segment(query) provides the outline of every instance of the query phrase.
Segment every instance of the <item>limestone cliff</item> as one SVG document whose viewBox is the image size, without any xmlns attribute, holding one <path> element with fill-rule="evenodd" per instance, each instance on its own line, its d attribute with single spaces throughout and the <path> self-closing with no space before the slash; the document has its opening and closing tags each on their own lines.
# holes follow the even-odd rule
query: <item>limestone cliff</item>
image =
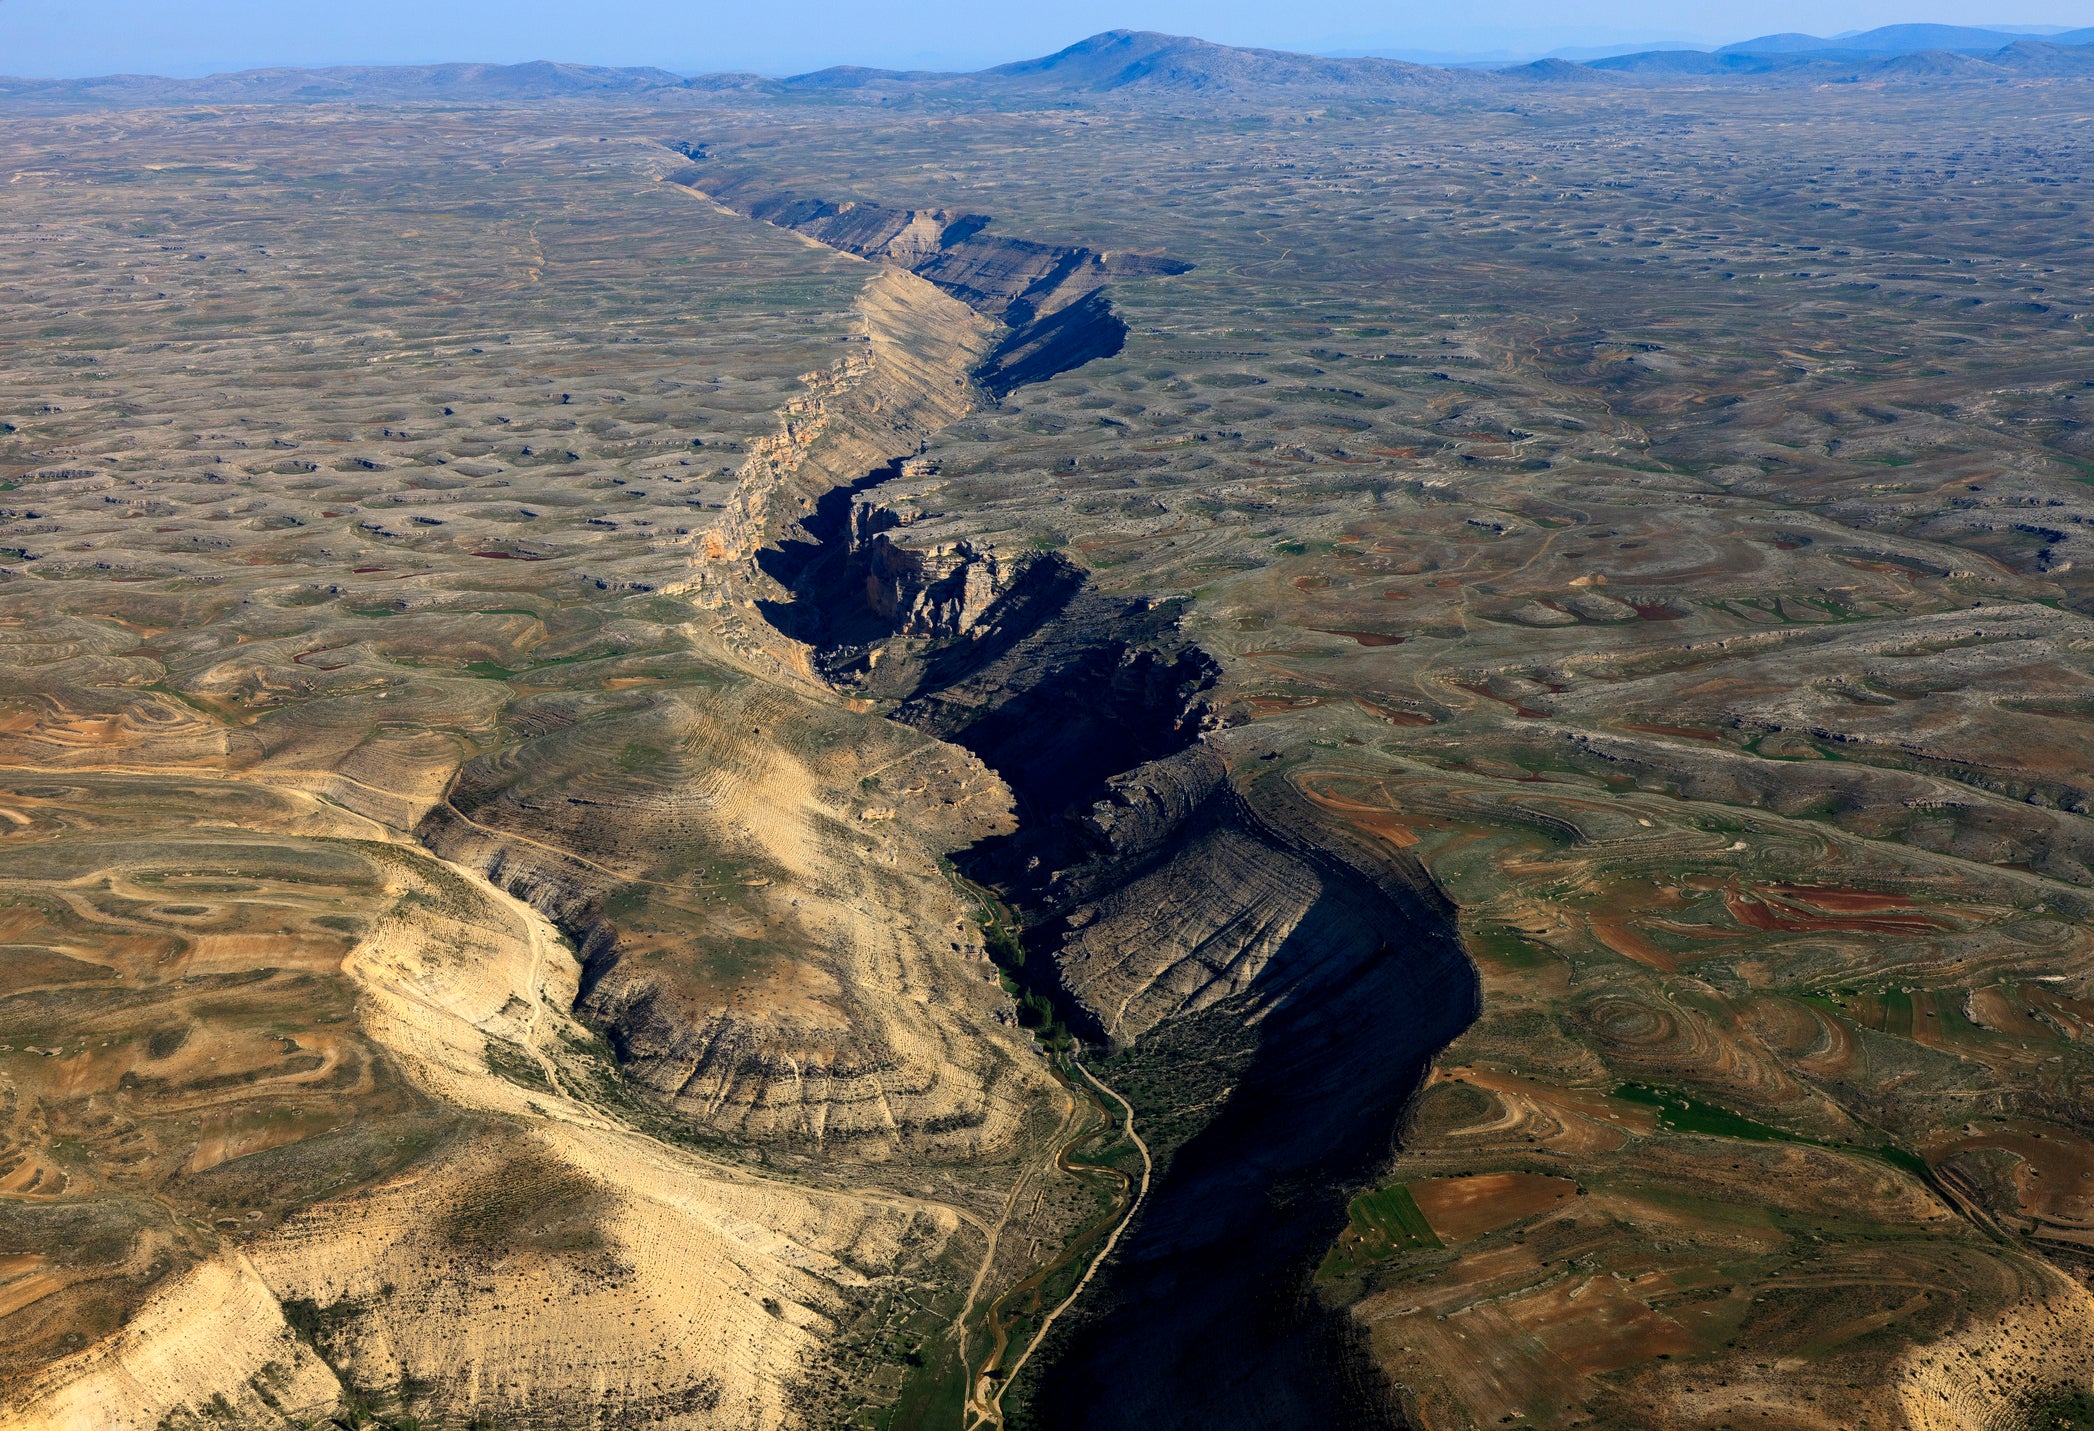
<svg viewBox="0 0 2094 1431">
<path fill-rule="evenodd" d="M 992 351 L 981 358 L 973 376 L 985 391 L 999 398 L 1025 383 L 1040 381 L 1123 350 L 1127 329 L 1103 291 L 1112 280 L 1171 276 L 1191 270 L 1189 263 L 1149 253 L 1108 252 L 989 234 L 990 216 L 937 209 L 900 210 L 854 198 L 836 201 L 783 192 L 760 172 L 703 162 L 676 170 L 665 177 L 750 217 L 788 229 L 844 252 L 909 271 L 1006 327 Z"/>
</svg>

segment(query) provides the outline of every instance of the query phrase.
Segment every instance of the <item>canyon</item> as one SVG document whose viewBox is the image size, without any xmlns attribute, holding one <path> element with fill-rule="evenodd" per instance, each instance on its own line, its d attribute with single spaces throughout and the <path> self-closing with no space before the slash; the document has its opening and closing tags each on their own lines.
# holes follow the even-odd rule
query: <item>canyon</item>
<svg viewBox="0 0 2094 1431">
<path fill-rule="evenodd" d="M 1113 36 L 982 79 L 847 73 L 754 85 L 538 71 L 242 82 L 232 93 L 10 91 L 0 254 L 0 978 L 0 1426 L 946 1427 L 2029 1426 L 2094 1407 L 2094 1132 L 2085 1115 L 2090 957 L 2087 317 L 2081 79 L 1933 77 L 1838 88 L 1696 75 L 1606 88 Z"/>
</svg>

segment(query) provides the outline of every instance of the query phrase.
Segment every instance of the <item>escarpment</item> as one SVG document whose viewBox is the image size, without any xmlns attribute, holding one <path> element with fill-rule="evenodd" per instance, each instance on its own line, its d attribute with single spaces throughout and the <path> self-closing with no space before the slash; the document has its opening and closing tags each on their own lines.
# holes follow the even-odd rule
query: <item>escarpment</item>
<svg viewBox="0 0 2094 1431">
<path fill-rule="evenodd" d="M 1219 664 L 1182 634 L 1179 604 L 1109 598 L 1055 557 L 1032 558 L 1076 587 L 1058 603 L 1030 602 L 1031 630 L 993 604 L 978 623 L 995 638 L 918 638 L 864 675 L 872 689 L 905 690 L 896 717 L 971 749 L 1008 780 L 1019 805 L 1019 830 L 974 845 L 956 860 L 1024 915 L 1028 985 L 1051 991 L 1070 1025 L 1111 1052 L 1104 1071 L 1163 1135 L 1164 1171 L 1123 1245 L 1026 1394 L 1045 1425 L 1385 1426 L 1391 1417 L 1385 1391 L 1347 1325 L 1314 1309 L 1305 1281 L 1344 1217 L 1343 1198 L 1388 1157 L 1399 1117 L 1434 1054 L 1475 1018 L 1480 996 L 1447 899 L 1408 855 L 1337 832 L 1249 742 L 1213 722 L 1204 703 Z"/>
<path fill-rule="evenodd" d="M 994 992 L 950 945 L 967 911 L 930 881 L 939 851 L 1003 827 L 1005 797 L 992 777 L 960 755 L 905 738 L 864 739 L 848 719 L 744 677 L 698 697 L 644 692 L 537 700 L 521 713 L 555 727 L 468 764 L 424 839 L 537 903 L 575 937 L 584 960 L 579 1009 L 608 1039 L 629 1073 L 683 1117 L 718 1132 L 768 1143 L 885 1156 L 925 1141 L 975 1151 L 1007 1140 L 1026 1084 L 999 1049 L 968 1030 L 994 1021 Z M 900 788 L 870 801 L 859 787 L 879 769 Z M 819 751 L 801 755 L 763 732 L 790 732 Z M 937 1017 L 920 1013 L 934 990 L 944 990 Z"/>
<path fill-rule="evenodd" d="M 684 116 L 584 106 L 9 113 L 16 182 L 1 186 L 0 693 L 0 1429 L 349 1423 L 737 1430 L 1576 1426 L 2015 1427 L 2087 1421 L 2094 1230 L 2094 646 L 2086 331 L 2094 269 L 2061 220 L 2089 145 L 2074 84 L 1797 87 L 1530 93 L 1517 107 L 1209 103 L 1089 112 L 1064 55 L 1013 105 L 981 88 L 864 72 L 683 87 Z M 667 125 L 711 130 L 711 158 L 649 143 Z M 1200 259 L 1201 273 L 1118 252 L 1123 241 Z"/>
<path fill-rule="evenodd" d="M 1092 1305 L 1060 1344 L 1029 1394 L 1042 1423 L 1104 1426 L 1383 1427 L 1398 1423 L 1388 1390 L 1348 1321 L 1320 1309 L 1308 1279 L 1345 1217 L 1344 1199 L 1390 1157 L 1399 1120 L 1434 1055 L 1478 1015 L 1477 977 L 1454 932 L 1451 907 L 1412 860 L 1340 837 L 1307 811 L 1284 770 L 1222 776 L 1223 759 L 1250 756 L 1225 734 L 1176 761 L 1151 763 L 1120 782 L 1089 822 L 1100 843 L 1095 861 L 1062 878 L 1078 899 L 1052 930 L 1063 983 L 1123 1046 L 1102 1067 L 1162 1131 L 1163 1170 L 1121 1256 L 1107 1269 Z M 1121 851 L 1142 871 L 1127 884 L 1110 883 Z"/>
<path fill-rule="evenodd" d="M 804 375 L 807 393 L 780 414 L 780 431 L 757 442 L 739 470 L 723 517 L 704 529 L 699 549 L 707 560 L 748 559 L 791 524 L 808 516 L 823 495 L 920 448 L 927 435 L 963 417 L 973 402 L 966 375 L 995 342 L 991 323 L 904 273 L 888 269 L 867 284 L 856 302 L 865 348 L 826 371 Z"/>
<path fill-rule="evenodd" d="M 1051 995 L 1070 1027 L 1110 1051 L 1105 1074 L 1133 1097 L 1166 1159 L 1148 1202 L 1024 1393 L 1044 1425 L 1386 1426 L 1392 1417 L 1387 1394 L 1346 1322 L 1317 1308 L 1305 1282 L 1344 1217 L 1344 1197 L 1387 1158 L 1400 1114 L 1435 1052 L 1476 1017 L 1476 977 L 1454 933 L 1452 907 L 1418 865 L 1398 851 L 1348 841 L 1325 826 L 1288 781 L 1205 714 L 1217 663 L 1181 634 L 1177 604 L 1110 599 L 1061 558 L 1035 555 L 968 629 L 985 634 L 895 631 L 880 662 L 834 663 L 861 688 L 899 696 L 896 717 L 972 750 L 1011 784 L 1020 827 L 958 853 L 956 863 L 1021 913 L 1026 925 L 1023 983 Z M 831 592 L 860 609 L 826 618 L 844 629 L 879 616 L 878 595 L 844 579 Z"/>
<path fill-rule="evenodd" d="M 898 209 L 856 199 L 831 200 L 781 191 L 762 174 L 704 162 L 669 173 L 665 181 L 692 189 L 743 215 L 788 229 L 848 254 L 912 272 L 1008 329 L 974 370 L 974 379 L 994 397 L 1121 352 L 1128 331 L 1103 291 L 1112 280 L 1174 276 L 1191 270 L 1192 264 L 1154 254 L 1099 251 L 1083 246 L 1049 244 L 987 233 L 991 216 L 938 209 Z"/>
<path fill-rule="evenodd" d="M 1113 778 L 1108 796 L 1069 825 L 1088 847 L 1080 862 L 1054 871 L 1039 888 L 1039 902 L 1053 914 L 1042 933 L 1060 941 L 1053 954 L 1063 987 L 1112 1045 L 1131 1044 L 1164 1020 L 1250 993 L 1258 1004 L 1296 997 L 1408 940 L 1441 936 L 1453 912 L 1414 868 L 1393 861 L 1376 876 L 1331 853 L 1313 825 L 1297 816 L 1283 825 L 1260 815 L 1230 783 L 1224 763 L 1212 749 L 1202 745 Z"/>
<path fill-rule="evenodd" d="M 1 761 L 42 796 L 9 793 L 16 876 L 99 885 L 109 906 L 24 919 L 19 877 L 5 891 L 18 944 L 0 984 L 0 1043 L 53 1050 L 0 1081 L 0 1298 L 11 1299 L 0 1425 L 300 1424 L 344 1402 L 450 1424 L 776 1426 L 800 1422 L 811 1367 L 885 1365 L 884 1352 L 844 1346 L 844 1328 L 930 1286 L 956 1300 L 983 1246 L 956 1211 L 1032 1153 L 1025 1131 L 1057 1094 L 1005 1015 L 966 902 L 937 867 L 940 854 L 1009 827 L 1008 794 L 978 763 L 818 692 L 741 618 L 738 550 L 799 515 L 804 494 L 908 452 L 975 399 L 965 371 L 989 342 L 986 322 L 917 278 L 793 254 L 830 285 L 827 325 L 770 360 L 785 411 L 702 441 L 747 454 L 730 495 L 689 457 L 618 475 L 534 468 L 509 452 L 494 507 L 432 461 L 389 480 L 382 452 L 355 468 L 367 508 L 393 546 L 257 551 L 299 528 L 227 524 L 229 557 L 169 595 L 92 578 L 71 585 L 56 640 L 7 642 L 8 685 L 37 695 L 37 714 L 10 724 Z M 961 1170 L 930 1200 L 903 1196 L 914 1158 Z M 110 612 L 153 621 L 165 645 L 128 657 Z M 851 1171 L 874 1159 L 902 1164 L 867 1197 Z"/>
<path fill-rule="evenodd" d="M 1251 776 L 1204 704 L 1221 666 L 1183 632 L 1184 603 L 1107 594 L 1068 556 L 969 538 L 912 541 L 912 528 L 943 503 L 935 461 L 899 454 L 816 489 L 797 484 L 798 519 L 772 526 L 752 565 L 774 585 L 758 608 L 837 689 L 885 704 L 895 721 L 976 757 L 1009 793 L 1017 823 L 977 830 L 953 863 L 1021 916 L 1026 957 L 1011 973 L 1077 1029 L 1163 1081 L 1200 1044 L 1224 1050 L 1238 1077 L 1200 1107 L 1174 1110 L 1163 1178 L 1110 1268 L 1026 1393 L 1063 1424 L 1240 1424 L 1246 1397 L 1259 1424 L 1379 1424 L 1386 1399 L 1341 1326 L 1301 1296 L 1309 1264 L 1342 1220 L 1342 1195 L 1386 1156 L 1398 1114 L 1432 1053 L 1474 1016 L 1475 988 L 1443 897 L 1404 856 L 1341 849 L 1282 781 Z M 680 1108 L 730 1126 L 851 1139 L 859 1105 L 906 1108 L 914 1090 L 878 1061 L 909 1045 L 898 1027 L 865 1044 L 752 1021 L 667 992 L 621 940 L 622 954 L 583 994 L 632 1068 Z M 980 218 L 798 200 L 730 179 L 703 190 L 736 210 L 920 276 L 1008 327 L 971 373 L 991 396 L 1119 350 L 1125 331 L 1100 289 L 1112 266 L 1098 254 L 983 237 Z M 792 1107 L 802 1090 L 825 1103 L 821 1123 Z M 794 920 L 819 919 L 819 906 L 794 902 Z M 1151 1092 L 1142 1117 L 1171 1100 Z"/>
<path fill-rule="evenodd" d="M 1348 1324 L 1316 1307 L 1306 1278 L 1344 1219 L 1344 1197 L 1388 1157 L 1398 1119 L 1434 1053 L 1476 1017 L 1477 981 L 1455 935 L 1452 905 L 1408 855 L 1333 832 L 1293 787 L 1212 717 L 1205 700 L 1222 667 L 1183 632 L 1184 603 L 1105 594 L 1066 556 L 946 537 L 912 541 L 912 529 L 943 504 L 935 463 L 923 459 L 830 494 L 772 568 L 793 597 L 766 608 L 781 627 L 816 645 L 815 663 L 837 686 L 888 702 L 895 719 L 970 751 L 1009 785 L 1018 824 L 955 853 L 955 864 L 1021 916 L 1025 959 L 1009 972 L 1081 1035 L 1107 1048 L 1109 1077 L 1134 1089 L 1138 1117 L 1163 1120 L 1161 1177 L 1114 1256 L 1022 1391 L 1044 1425 L 1389 1425 L 1389 1395 Z"/>
<path fill-rule="evenodd" d="M 799 686 L 791 656 L 758 642 L 742 655 L 710 644 L 655 666 L 655 679 L 536 691 L 506 709 L 499 746 L 467 762 L 419 832 L 424 842 L 528 899 L 573 937 L 584 959 L 578 1006 L 634 1079 L 684 1122 L 776 1153 L 884 1158 L 910 1150 L 977 1156 L 1006 1147 L 1040 1078 L 980 1031 L 995 1024 L 999 995 L 979 970 L 979 935 L 936 867 L 940 855 L 1008 827 L 1007 797 L 997 779 L 961 753 L 851 713 Z M 867 352 L 810 381 L 809 398 L 783 415 L 779 437 L 753 454 L 691 580 L 735 600 L 748 552 L 819 509 L 847 471 L 881 470 L 966 410 L 971 392 L 959 377 L 985 346 L 983 321 L 916 278 L 892 270 L 874 275 L 858 301 Z"/>
<path fill-rule="evenodd" d="M 1092 361 L 1117 354 L 1124 346 L 1127 329 L 1102 293 L 1094 290 L 1053 312 L 1016 328 L 996 346 L 976 371 L 976 381 L 998 398 L 1025 384 L 1042 381 Z"/>
</svg>

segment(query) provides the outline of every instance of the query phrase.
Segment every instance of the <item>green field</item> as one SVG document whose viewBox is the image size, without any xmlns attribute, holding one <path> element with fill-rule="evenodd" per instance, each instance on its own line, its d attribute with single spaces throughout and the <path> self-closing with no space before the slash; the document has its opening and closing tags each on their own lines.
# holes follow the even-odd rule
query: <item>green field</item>
<svg viewBox="0 0 2094 1431">
<path fill-rule="evenodd" d="M 1442 1247 L 1406 1185 L 1395 1185 L 1359 1195 L 1348 1206 L 1349 1222 L 1319 1269 L 1319 1280 L 1337 1279 L 1404 1251 L 1435 1249 Z"/>
<path fill-rule="evenodd" d="M 1624 1084 L 1614 1091 L 1613 1097 L 1658 1109 L 1661 1125 L 1676 1131 L 1749 1141 L 1791 1143 L 1859 1154 L 1881 1161 L 1917 1177 L 1926 1177 L 1928 1169 L 1924 1158 L 1890 1145 L 1874 1146 L 1836 1144 L 1798 1134 L 1753 1120 L 1735 1112 L 1676 1093 L 1639 1084 Z M 1905 1004 L 1909 1018 L 1910 999 Z"/>
</svg>

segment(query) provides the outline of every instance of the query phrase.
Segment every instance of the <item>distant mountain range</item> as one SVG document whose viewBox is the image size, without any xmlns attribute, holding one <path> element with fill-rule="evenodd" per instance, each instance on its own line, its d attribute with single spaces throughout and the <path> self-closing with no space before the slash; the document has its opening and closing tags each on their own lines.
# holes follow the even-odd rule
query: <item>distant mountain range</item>
<svg viewBox="0 0 2094 1431">
<path fill-rule="evenodd" d="M 481 102 L 530 101 L 565 98 L 649 98 L 686 91 L 697 85 L 710 89 L 764 86 L 768 82 L 757 76 L 714 76 L 698 82 L 668 71 L 648 68 L 614 68 L 541 62 L 510 65 L 456 64 L 405 66 L 341 66 L 315 69 L 267 68 L 196 78 L 120 75 L 71 80 L 0 79 L 0 98 L 67 104 L 130 106 L 207 103 L 247 104 L 416 101 Z"/>
<path fill-rule="evenodd" d="M 2037 37 L 2016 33 L 1960 27 L 1915 24 L 1894 26 L 1828 39 L 1798 34 L 1770 35 L 1709 51 L 1653 50 L 1592 61 L 1586 65 L 1550 69 L 1553 80 L 1691 76 L 1817 80 L 1845 78 L 1930 79 L 2094 76 L 2094 27 Z M 1538 74 L 1536 65 L 1498 71 L 1507 75 Z"/>
<path fill-rule="evenodd" d="M 1989 54 L 2019 43 L 2033 42 L 2067 46 L 2094 43 L 2094 27 L 2037 35 L 2024 31 L 1935 24 L 1900 24 L 1829 38 L 1793 33 L 1772 34 L 1721 47 L 1716 54 L 1856 54 L 1892 56 L 1938 51 L 1974 54 Z"/>
<path fill-rule="evenodd" d="M 1167 93 L 1220 95 L 1251 90 L 1314 91 L 1356 97 L 1424 90 L 1458 90 L 1471 86 L 1474 78 L 1464 72 L 1379 57 L 1329 57 L 1216 44 L 1194 38 L 1135 31 L 1109 31 L 1094 36 L 1047 56 L 964 75 L 912 74 L 845 68 L 825 70 L 779 82 L 781 88 L 798 91 L 902 88 L 912 93 L 935 91 L 1049 98 L 1058 94 Z"/>
<path fill-rule="evenodd" d="M 385 102 L 430 100 L 467 103 L 602 98 L 688 104 L 723 95 L 875 102 L 903 99 L 1051 103 L 1058 97 L 1166 94 L 1213 98 L 1269 92 L 1328 93 L 1335 97 L 1373 98 L 1432 91 L 1459 92 L 1490 82 L 1487 75 L 1372 57 L 1336 58 L 1229 46 L 1149 32 L 1113 31 L 1097 35 L 1048 56 L 966 74 L 881 70 L 846 65 L 777 80 L 751 74 L 717 74 L 686 78 L 660 69 L 599 67 L 543 62 L 515 65 L 346 66 L 315 69 L 265 68 L 190 80 L 125 75 L 75 80 L 0 79 L 0 98 L 86 105 L 145 105 L 175 103 Z"/>
<path fill-rule="evenodd" d="M 2055 78 L 2094 76 L 2094 27 L 2034 34 L 2027 31 L 1933 24 L 1902 24 L 1831 37 L 1789 33 L 1767 35 L 1710 50 L 1666 46 L 1573 63 L 1559 57 L 1494 70 L 1506 78 L 1552 83 L 1654 82 L 1687 77 L 1817 81 L 1860 78 L 1925 81 L 1964 78 Z"/>
<path fill-rule="evenodd" d="M 1433 66 L 1380 57 L 1329 57 L 1216 44 L 1193 38 L 1124 30 L 1096 35 L 1048 56 L 965 74 L 838 67 L 781 79 L 737 72 L 688 77 L 655 68 L 613 68 L 545 62 L 259 69 L 193 79 L 125 75 L 73 80 L 0 79 L 0 102 L 71 107 L 420 101 L 465 104 L 614 100 L 669 106 L 703 105 L 726 98 L 812 102 L 1034 105 L 1107 100 L 1206 103 L 1385 101 L 1487 93 L 1513 83 L 1647 83 L 1682 77 L 1758 79 L 2029 77 L 2094 76 L 2094 27 L 2042 36 L 1982 28 L 1913 24 L 1830 38 L 1793 34 L 1770 35 L 1709 51 L 1665 47 L 1578 63 L 1561 57 L 1496 69 Z"/>
</svg>

